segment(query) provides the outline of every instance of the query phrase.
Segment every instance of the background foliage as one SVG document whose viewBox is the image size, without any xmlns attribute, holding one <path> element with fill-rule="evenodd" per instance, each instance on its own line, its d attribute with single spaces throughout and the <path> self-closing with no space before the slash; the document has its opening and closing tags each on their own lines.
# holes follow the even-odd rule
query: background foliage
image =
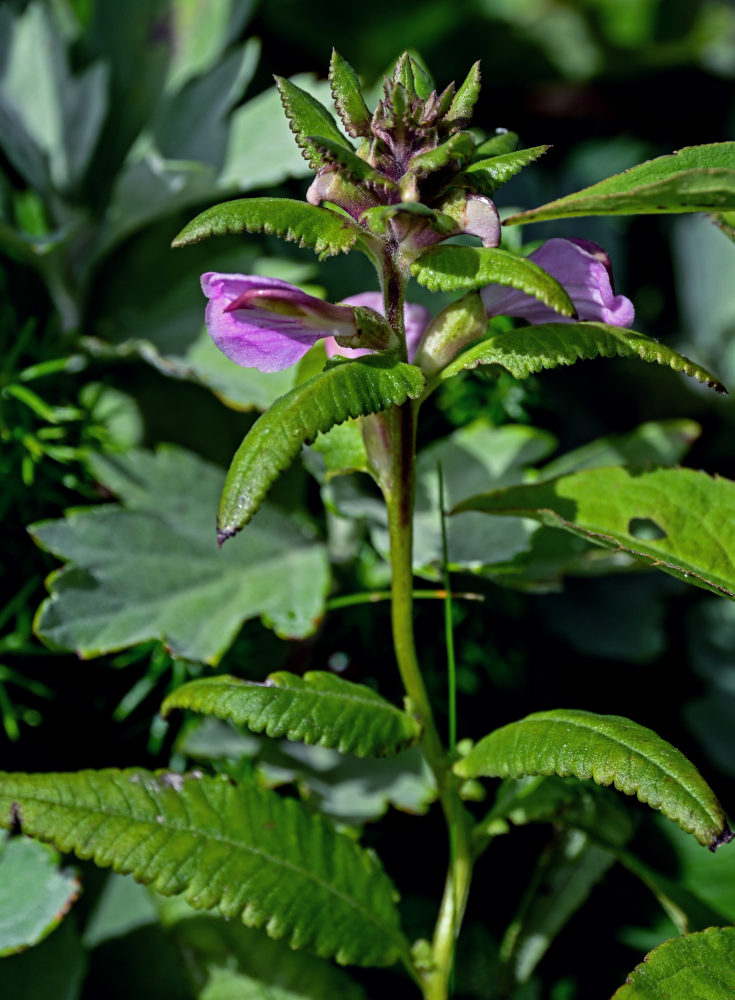
<svg viewBox="0 0 735 1000">
<path fill-rule="evenodd" d="M 507 183 L 501 201 L 510 210 L 543 203 L 635 163 L 689 144 L 734 138 L 735 10 L 723 0 L 437 0 L 370 4 L 342 20 L 325 0 L 304 5 L 288 0 L 128 0 L 123 10 L 100 0 L 9 0 L 0 9 L 0 283 L 3 593 L 0 621 L 0 706 L 4 771 L 198 764 L 289 789 L 342 825 L 358 826 L 390 812 L 364 834 L 402 884 L 402 921 L 410 937 L 428 933 L 440 877 L 419 849 L 407 857 L 394 846 L 415 836 L 413 813 L 425 813 L 435 793 L 415 750 L 385 762 L 380 774 L 325 747 L 272 746 L 220 724 L 157 714 L 162 698 L 188 680 L 220 673 L 259 680 L 276 670 L 332 670 L 397 700 L 386 604 L 337 606 L 346 595 L 387 585 L 386 534 L 375 499 L 357 478 L 330 478 L 330 454 L 313 450 L 278 481 L 247 534 L 216 558 L 213 518 L 225 465 L 257 413 L 317 367 L 265 376 L 237 368 L 214 350 L 203 329 L 199 273 L 209 269 L 279 276 L 333 299 L 375 286 L 369 265 L 356 254 L 316 263 L 309 253 L 266 237 L 227 237 L 174 253 L 168 243 L 197 209 L 240 193 L 303 197 L 307 169 L 280 114 L 271 74 L 291 77 L 325 97 L 327 84 L 307 76 L 337 47 L 371 87 L 403 47 L 421 52 L 440 83 L 463 78 L 471 61 L 482 59 L 484 85 L 475 121 L 518 131 L 525 145 L 554 144 L 544 160 Z M 727 806 L 735 793 L 735 605 L 672 578 L 638 570 L 568 534 L 472 512 L 450 524 L 450 562 L 457 587 L 484 597 L 455 606 L 460 719 L 472 736 L 531 712 L 565 707 L 632 715 L 697 760 Z M 735 864 L 723 850 L 709 869 L 676 828 L 634 810 L 634 853 L 650 866 L 653 893 L 585 844 L 551 841 L 550 826 L 525 819 L 512 837 L 497 837 L 493 885 L 480 868 L 458 964 L 457 996 L 488 998 L 499 947 L 514 949 L 517 997 L 611 995 L 645 951 L 681 929 L 735 922 Z M 473 374 L 442 387 L 421 426 L 416 570 L 435 581 L 440 550 L 435 470 L 439 458 L 454 501 L 520 482 L 524 469 L 564 476 L 618 461 L 677 463 L 735 478 L 733 403 L 663 369 L 618 359 L 588 362 L 521 381 Z M 31 997 L 228 997 L 250 985 L 256 998 L 269 969 L 280 969 L 268 996 L 364 995 L 340 971 L 242 928 L 151 897 L 129 880 L 74 863 L 79 876 L 39 849 L 32 859 L 42 887 L 19 954 L 0 961 L 0 985 Z M 523 236 L 573 235 L 596 240 L 612 254 L 618 288 L 637 304 L 636 328 L 697 360 L 731 385 L 735 383 L 735 252 L 706 217 L 569 220 L 535 225 Z M 584 852 L 584 878 L 558 895 L 554 919 L 523 895 L 529 881 L 543 884 L 551 851 Z M 417 602 L 420 650 L 441 720 L 445 680 L 433 601 Z M 522 940 L 550 938 L 560 911 L 571 919 L 537 969 Z M 366 991 L 388 989 L 383 972 L 359 975 Z M 341 443 L 354 469 L 362 461 L 347 433 Z M 507 911 L 517 914 L 517 935 L 504 938 Z M 275 586 L 292 580 L 289 607 Z M 591 892 L 585 919 L 573 914 Z M 278 596 L 270 601 L 265 566 Z M 9 870 L 10 840 L 0 860 Z"/>
</svg>

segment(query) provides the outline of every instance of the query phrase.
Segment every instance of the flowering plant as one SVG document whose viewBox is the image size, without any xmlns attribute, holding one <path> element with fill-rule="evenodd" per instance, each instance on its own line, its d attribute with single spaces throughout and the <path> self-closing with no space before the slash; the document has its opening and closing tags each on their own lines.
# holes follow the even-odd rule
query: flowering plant
<svg viewBox="0 0 735 1000">
<path fill-rule="evenodd" d="M 400 967 L 400 989 L 443 1000 L 451 993 L 455 948 L 467 906 L 474 866 L 498 836 L 528 822 L 553 822 L 561 832 L 552 871 L 590 885 L 604 870 L 599 857 L 620 859 L 645 880 L 651 876 L 631 857 L 626 813 L 609 785 L 650 805 L 713 851 L 733 839 L 723 808 L 688 758 L 651 730 L 626 718 L 574 709 L 545 710 L 495 729 L 474 744 L 457 738 L 453 644 L 448 626 L 449 739 L 442 741 L 416 648 L 413 624 L 416 427 L 422 406 L 438 386 L 470 369 L 505 370 L 516 378 L 588 358 L 617 355 L 662 364 L 724 392 L 714 375 L 675 351 L 631 329 L 635 314 L 630 299 L 613 291 L 611 262 L 603 248 L 582 239 L 551 238 L 526 255 L 503 246 L 495 193 L 505 181 L 540 158 L 548 146 L 517 149 L 517 136 L 503 130 L 481 141 L 468 128 L 481 83 L 477 63 L 461 86 L 437 91 L 422 64 L 402 54 L 373 113 L 368 110 L 354 70 L 335 51 L 329 78 L 341 127 L 326 108 L 289 80 L 278 80 L 282 103 L 299 147 L 315 173 L 305 201 L 256 197 L 219 204 L 196 217 L 173 242 L 180 247 L 222 233 L 265 232 L 310 247 L 321 257 L 359 249 L 374 265 L 381 291 L 363 290 L 330 304 L 278 278 L 207 271 L 202 277 L 208 330 L 217 347 L 238 365 L 273 373 L 300 362 L 323 341 L 328 361 L 274 403 L 253 425 L 233 460 L 222 496 L 217 527 L 222 545 L 256 515 L 270 487 L 306 444 L 316 443 L 330 477 L 358 470 L 371 476 L 383 497 L 391 571 L 391 619 L 396 662 L 405 693 L 402 709 L 369 688 L 326 672 L 275 673 L 262 685 L 223 675 L 191 681 L 169 695 L 162 710 L 191 709 L 250 729 L 371 759 L 419 748 L 447 825 L 449 847 L 446 880 L 431 941 L 403 933 L 394 884 L 375 855 L 303 804 L 246 780 L 238 784 L 193 772 L 101 771 L 71 775 L 6 776 L 0 785 L 0 820 L 150 883 L 163 895 L 182 894 L 193 908 L 212 909 L 344 965 Z M 732 598 L 733 539 L 717 539 L 715 557 L 679 514 L 696 506 L 709 537 L 718 534 L 718 509 L 733 509 L 735 484 L 688 470 L 616 467 L 584 469 L 469 495 L 446 511 L 440 474 L 438 517 L 444 542 L 439 564 L 451 627 L 447 516 L 524 516 Z M 681 150 L 543 206 L 505 218 L 505 226 L 591 214 L 730 210 L 735 208 L 734 142 Z M 732 970 L 733 928 L 715 928 L 664 945 L 615 997 L 669 996 L 687 1000 L 693 993 L 686 969 L 710 965 L 725 991 L 707 993 L 718 1000 L 735 991 Z M 503 945 L 496 992 L 518 998 L 544 948 L 511 928 Z M 406 298 L 411 278 L 430 291 L 454 296 L 435 314 Z M 485 795 L 483 778 L 504 778 L 488 811 L 478 818 L 471 803 Z M 682 930 L 694 929 L 689 914 L 658 885 L 655 890 Z M 674 993 L 660 992 L 672 970 L 686 970 Z"/>
</svg>

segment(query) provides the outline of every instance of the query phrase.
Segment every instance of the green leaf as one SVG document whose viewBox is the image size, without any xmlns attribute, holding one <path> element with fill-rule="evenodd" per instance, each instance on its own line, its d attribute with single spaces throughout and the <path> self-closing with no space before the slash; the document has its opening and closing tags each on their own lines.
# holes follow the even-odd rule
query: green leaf
<svg viewBox="0 0 735 1000">
<path fill-rule="evenodd" d="M 619 716 L 601 715 L 579 710 L 557 710 L 537 713 L 496 730 L 481 740 L 468 755 L 455 765 L 454 770 L 462 779 L 484 776 L 518 778 L 535 774 L 573 776 L 581 780 L 593 779 L 597 784 L 614 786 L 659 810 L 713 850 L 732 839 L 723 810 L 711 789 L 686 757 L 651 730 Z"/>
<path fill-rule="evenodd" d="M 290 740 L 316 744 L 359 756 L 385 756 L 397 753 L 416 742 L 421 734 L 420 726 L 413 717 L 395 707 L 370 688 L 344 680 L 327 672 L 311 671 L 302 677 L 284 672 L 272 673 L 264 684 L 243 681 L 227 675 L 196 680 L 182 686 L 166 698 L 161 710 L 165 716 L 174 708 L 188 709 L 246 726 L 256 733 L 265 732 L 270 738 L 286 737 Z"/>
<path fill-rule="evenodd" d="M 424 380 L 419 368 L 378 355 L 374 355 L 351 361 L 341 361 L 296 387 L 278 400 L 256 421 L 235 455 L 228 474 L 220 506 L 218 529 L 221 541 L 232 536 L 250 521 L 274 480 L 295 458 L 303 444 L 311 443 L 319 432 L 323 433 L 346 419 L 380 411 L 418 397 L 423 390 Z"/>
<path fill-rule="evenodd" d="M 735 209 L 735 142 L 730 141 L 683 148 L 675 153 L 647 161 L 586 188 L 537 208 L 519 213 L 506 219 L 506 225 L 589 215 L 612 215 L 726 211 Z"/>
<path fill-rule="evenodd" d="M 401 202 L 391 205 L 377 206 L 368 209 L 362 213 L 361 218 L 374 233 L 381 234 L 385 233 L 388 220 L 400 215 L 408 216 L 408 221 L 414 223 L 420 220 L 425 221 L 434 231 L 443 235 L 448 235 L 457 231 L 457 225 L 453 219 L 444 213 L 431 209 L 420 202 Z"/>
<path fill-rule="evenodd" d="M 42 604 L 35 623 L 38 635 L 53 648 L 73 649 L 86 658 L 152 639 L 162 640 L 174 656 L 215 663 L 233 641 L 244 619 L 260 616 L 282 636 L 310 635 L 322 615 L 330 578 L 325 551 L 279 511 L 267 509 L 246 544 L 234 552 L 219 552 L 214 534 L 214 516 L 224 477 L 222 470 L 179 448 L 167 447 L 154 454 L 139 450 L 115 457 L 91 456 L 90 463 L 95 478 L 122 501 L 120 506 L 109 504 L 71 512 L 66 519 L 38 523 L 29 529 L 37 543 L 71 564 L 50 578 L 51 597 Z"/>
<path fill-rule="evenodd" d="M 430 74 L 426 68 L 415 55 L 410 55 L 410 64 L 417 96 L 422 100 L 428 99 L 431 93 L 435 88 L 434 82 Z"/>
<path fill-rule="evenodd" d="M 311 446 L 311 450 L 321 456 L 324 464 L 324 477 L 327 481 L 334 476 L 352 472 L 370 472 L 370 466 L 359 420 L 349 420 L 332 428 L 325 434 L 319 434 Z M 321 480 L 322 476 L 320 467 L 310 464 L 308 469 Z"/>
<path fill-rule="evenodd" d="M 480 61 L 476 61 L 472 66 L 466 78 L 456 93 L 442 124 L 450 127 L 454 130 L 465 128 L 471 119 L 474 107 L 478 99 L 481 87 Z"/>
<path fill-rule="evenodd" d="M 735 994 L 735 964 L 732 957 L 735 952 L 735 927 L 712 927 L 699 933 L 669 940 L 647 955 L 644 961 L 628 976 L 626 984 L 619 988 L 614 995 L 613 1000 L 730 1000 Z"/>
<path fill-rule="evenodd" d="M 432 291 L 451 291 L 477 289 L 489 284 L 496 284 L 512 287 L 531 295 L 561 314 L 570 317 L 575 315 L 574 305 L 563 287 L 549 274 L 531 260 L 497 248 L 483 248 L 463 246 L 438 246 L 430 249 L 412 264 L 411 271 L 420 284 Z"/>
<path fill-rule="evenodd" d="M 337 164 L 340 168 L 340 173 L 359 183 L 365 183 L 382 187 L 387 191 L 395 189 L 396 185 L 389 177 L 373 167 L 350 149 L 344 147 L 344 144 L 319 135 L 310 135 L 309 141 L 322 157 L 325 164 Z"/>
<path fill-rule="evenodd" d="M 735 241 L 735 211 L 714 214 L 711 219 L 730 240 Z"/>
<path fill-rule="evenodd" d="M 0 842 L 0 958 L 37 944 L 55 929 L 79 894 L 80 882 L 72 871 L 59 869 L 59 856 L 54 850 L 27 838 L 5 836 Z"/>
<path fill-rule="evenodd" d="M 509 152 L 488 158 L 476 160 L 457 178 L 457 182 L 465 179 L 474 187 L 482 193 L 490 195 L 499 187 L 519 172 L 526 166 L 531 164 L 541 157 L 551 146 L 541 145 L 536 147 Z"/>
<path fill-rule="evenodd" d="M 453 135 L 445 142 L 430 150 L 417 154 L 411 158 L 406 175 L 420 180 L 439 170 L 443 169 L 454 164 L 463 164 L 469 161 L 474 150 L 474 138 L 470 133 L 463 132 Z"/>
<path fill-rule="evenodd" d="M 722 393 L 727 391 L 720 381 L 706 369 L 655 340 L 635 331 L 595 322 L 577 323 L 551 323 L 515 328 L 477 343 L 456 357 L 438 376 L 442 381 L 481 365 L 494 364 L 502 366 L 516 378 L 522 379 L 533 373 L 563 365 L 570 365 L 579 360 L 599 357 L 637 357 L 644 361 L 661 364 L 692 377 Z"/>
<path fill-rule="evenodd" d="M 284 110 L 289 121 L 289 126 L 294 135 L 304 157 L 315 171 L 324 165 L 324 158 L 309 140 L 309 136 L 317 135 L 330 139 L 341 145 L 347 150 L 351 150 L 351 146 L 341 133 L 332 115 L 317 99 L 291 81 L 281 77 L 276 77 L 276 83 Z"/>
<path fill-rule="evenodd" d="M 196 909 L 217 908 L 224 917 L 240 917 L 246 925 L 265 929 L 271 938 L 284 938 L 292 948 L 307 948 L 324 957 L 335 957 L 341 964 L 388 965 L 406 955 L 407 944 L 400 931 L 394 889 L 375 857 L 296 801 L 252 785 L 235 786 L 228 780 L 192 774 L 113 769 L 72 774 L 0 775 L 0 826 L 11 826 L 17 818 L 26 834 L 54 842 L 61 850 L 129 874 L 165 895 L 181 894 Z"/>
<path fill-rule="evenodd" d="M 172 246 L 182 248 L 213 236 L 247 232 L 271 234 L 312 249 L 322 258 L 351 250 L 361 233 L 360 228 L 335 212 L 303 202 L 282 198 L 265 197 L 261 198 L 240 199 L 216 205 L 197 216 L 173 239 Z"/>
<path fill-rule="evenodd" d="M 497 133 L 478 145 L 475 151 L 475 157 L 478 158 L 496 156 L 512 152 L 516 149 L 519 139 L 518 135 L 514 132 L 504 129 L 496 130 Z"/>
<path fill-rule="evenodd" d="M 605 547 L 620 549 L 651 565 L 697 586 L 735 598 L 735 482 L 688 469 L 644 469 L 612 467 L 586 470 L 533 485 L 512 487 L 472 498 L 458 505 L 456 511 L 481 510 L 487 513 L 531 517 L 551 527 L 564 529 Z"/>
<path fill-rule="evenodd" d="M 372 117 L 367 107 L 361 90 L 358 76 L 353 68 L 334 48 L 330 62 L 329 79 L 335 106 L 348 134 L 353 138 L 369 136 Z"/>
<path fill-rule="evenodd" d="M 2 959 L 0 978 L 4 996 L 32 1000 L 77 1000 L 81 997 L 88 960 L 87 953 L 83 947 L 73 921 L 65 919 L 51 935 L 34 948 Z"/>
</svg>

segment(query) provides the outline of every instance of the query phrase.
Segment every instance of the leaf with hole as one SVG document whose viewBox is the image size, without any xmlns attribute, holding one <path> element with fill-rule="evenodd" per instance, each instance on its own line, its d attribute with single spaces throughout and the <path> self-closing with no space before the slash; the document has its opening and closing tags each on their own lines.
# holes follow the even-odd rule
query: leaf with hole
<svg viewBox="0 0 735 1000">
<path fill-rule="evenodd" d="M 248 926 L 265 929 L 269 936 L 286 941 L 292 948 L 305 948 L 343 964 L 388 965 L 407 955 L 407 943 L 400 930 L 395 890 L 375 857 L 300 803 L 254 785 L 233 785 L 228 779 L 192 774 L 113 769 L 72 774 L 0 775 L 0 826 L 9 827 L 17 820 L 26 834 L 55 843 L 61 850 L 129 874 L 167 896 L 182 893 L 188 903 L 199 910 L 216 907 L 224 917 L 238 917 Z"/>
<path fill-rule="evenodd" d="M 735 482 L 689 469 L 611 467 L 585 470 L 539 483 L 513 487 L 473 497 L 459 504 L 454 511 L 476 510 L 491 514 L 531 517 L 550 527 L 567 530 L 603 547 L 621 549 L 644 562 L 688 582 L 735 599 Z"/>
<path fill-rule="evenodd" d="M 174 709 L 187 709 L 245 726 L 254 732 L 337 749 L 342 753 L 353 753 L 360 757 L 393 755 L 415 743 L 420 737 L 421 730 L 417 721 L 366 686 L 350 682 L 323 671 L 310 671 L 302 677 L 284 672 L 271 673 L 264 684 L 244 681 L 227 675 L 196 680 L 182 686 L 167 697 L 161 709 L 164 716 Z"/>
<path fill-rule="evenodd" d="M 543 206 L 513 215 L 505 220 L 506 225 L 590 215 L 617 215 L 695 212 L 723 212 L 735 209 L 735 141 L 686 147 L 673 154 L 662 156 L 638 165 L 577 192 L 555 200 Z"/>
<path fill-rule="evenodd" d="M 228 473 L 220 505 L 218 528 L 220 540 L 231 537 L 249 522 L 258 509 L 271 484 L 294 459 L 303 445 L 311 443 L 317 435 L 348 419 L 380 411 L 419 397 L 425 384 L 419 368 L 379 355 L 373 355 L 355 360 L 333 362 L 325 371 L 301 384 L 279 399 L 256 421 L 235 455 Z"/>
<path fill-rule="evenodd" d="M 462 778 L 492 777 L 519 778 L 528 775 L 548 775 L 571 776 L 615 787 L 660 811 L 713 850 L 732 839 L 721 805 L 698 771 L 682 753 L 651 730 L 622 717 L 564 709 L 537 713 L 498 729 L 482 739 L 453 769 Z"/>
</svg>

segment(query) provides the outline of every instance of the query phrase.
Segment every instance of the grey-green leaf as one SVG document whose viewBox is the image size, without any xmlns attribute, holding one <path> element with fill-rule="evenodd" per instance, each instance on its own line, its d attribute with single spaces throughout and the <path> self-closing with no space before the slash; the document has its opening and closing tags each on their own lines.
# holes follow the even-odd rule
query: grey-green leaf
<svg viewBox="0 0 735 1000">
<path fill-rule="evenodd" d="M 344 964 L 389 965 L 406 954 L 407 944 L 400 930 L 395 890 L 373 854 L 366 851 L 300 803 L 254 785 L 232 785 L 229 780 L 204 776 L 199 771 L 186 774 L 113 769 L 72 774 L 0 775 L 0 826 L 8 827 L 19 822 L 26 834 L 55 843 L 60 849 L 123 873 L 130 873 L 166 896 L 182 893 L 188 903 L 198 909 L 217 908 L 224 917 L 239 917 L 247 926 L 263 928 L 274 939 L 284 938 L 291 947 L 308 949 Z"/>
<path fill-rule="evenodd" d="M 481 510 L 487 513 L 531 517 L 549 526 L 569 531 L 601 546 L 625 550 L 638 559 L 688 582 L 735 599 L 735 482 L 688 469 L 610 467 L 585 470 L 539 483 L 507 488 L 471 498 L 458 505 L 455 510 Z"/>
<path fill-rule="evenodd" d="M 432 291 L 451 291 L 477 289 L 489 284 L 496 284 L 512 287 L 536 298 L 562 315 L 570 317 L 575 316 L 575 308 L 567 293 L 560 283 L 533 261 L 502 249 L 461 246 L 440 246 L 428 250 L 412 264 L 411 269 L 418 282 Z"/>
<path fill-rule="evenodd" d="M 310 443 L 321 433 L 349 418 L 377 412 L 419 397 L 424 389 L 424 377 L 418 368 L 379 354 L 332 364 L 325 371 L 301 384 L 279 399 L 256 421 L 235 455 L 228 474 L 220 506 L 218 528 L 220 540 L 231 537 L 253 517 L 273 481 L 294 459 L 303 445 Z"/>
<path fill-rule="evenodd" d="M 302 637 L 314 631 L 323 613 L 330 579 L 325 549 L 280 511 L 267 507 L 245 546 L 219 551 L 214 536 L 214 517 L 225 473 L 183 449 L 167 447 L 154 454 L 137 449 L 115 457 L 94 456 L 91 463 L 96 480 L 122 501 L 70 512 L 66 518 L 34 524 L 30 530 L 37 543 L 70 564 L 49 579 L 50 597 L 44 602 L 35 622 L 38 635 L 53 648 L 72 649 L 85 659 L 154 638 L 164 642 L 175 657 L 216 663 L 237 635 L 244 620 L 259 616 L 282 637 Z"/>
<path fill-rule="evenodd" d="M 627 982 L 616 991 L 612 1000 L 731 1000 L 735 993 L 735 927 L 711 927 L 704 931 L 667 941 L 646 956 L 645 960 L 627 978 Z"/>
<path fill-rule="evenodd" d="M 370 688 L 350 682 L 324 671 L 311 671 L 302 677 L 284 672 L 272 673 L 264 684 L 248 682 L 227 675 L 196 680 L 182 686 L 167 697 L 161 709 L 164 715 L 175 709 L 188 709 L 245 726 L 257 733 L 264 732 L 270 737 L 321 745 L 361 757 L 394 755 L 416 742 L 421 734 L 420 725 L 413 717 L 397 708 Z"/>
<path fill-rule="evenodd" d="M 39 943 L 55 929 L 79 894 L 80 883 L 73 871 L 59 868 L 60 857 L 53 849 L 24 837 L 0 837 L 0 958 Z"/>
<path fill-rule="evenodd" d="M 500 365 L 517 378 L 522 379 L 533 373 L 582 360 L 598 357 L 627 357 L 664 365 L 690 376 L 722 393 L 726 392 L 725 387 L 712 373 L 672 349 L 645 335 L 628 329 L 595 322 L 574 323 L 553 323 L 534 325 L 513 329 L 479 342 L 465 350 L 443 369 L 439 376 L 442 381 L 481 365 Z"/>
<path fill-rule="evenodd" d="M 361 90 L 358 76 L 353 67 L 333 48 L 329 72 L 329 80 L 336 109 L 349 135 L 355 138 L 360 136 L 367 137 L 370 133 L 371 115 L 367 107 Z"/>
<path fill-rule="evenodd" d="M 182 247 L 197 243 L 212 236 L 246 233 L 266 233 L 311 248 L 322 258 L 351 250 L 361 233 L 360 228 L 349 220 L 328 209 L 285 198 L 263 197 L 229 201 L 209 208 L 193 219 L 173 240 L 172 247 Z"/>
<path fill-rule="evenodd" d="M 460 777 L 473 778 L 482 776 L 518 778 L 535 774 L 571 776 L 605 785 L 611 785 L 657 809 L 713 850 L 732 839 L 723 809 L 712 791 L 696 769 L 682 753 L 651 730 L 619 716 L 601 715 L 580 710 L 555 710 L 534 714 L 496 730 L 484 738 L 453 768 Z"/>
<path fill-rule="evenodd" d="M 318 100 L 289 80 L 276 76 L 276 83 L 289 124 L 304 157 L 313 169 L 319 169 L 324 163 L 324 158 L 307 138 L 317 134 L 333 140 L 350 150 L 351 146 L 342 134 L 330 112 Z"/>
<path fill-rule="evenodd" d="M 698 212 L 725 212 L 735 209 L 735 142 L 730 141 L 683 148 L 675 153 L 650 160 L 574 193 L 537 208 L 516 214 L 504 221 L 509 225 L 588 215 L 611 215 Z"/>
</svg>

